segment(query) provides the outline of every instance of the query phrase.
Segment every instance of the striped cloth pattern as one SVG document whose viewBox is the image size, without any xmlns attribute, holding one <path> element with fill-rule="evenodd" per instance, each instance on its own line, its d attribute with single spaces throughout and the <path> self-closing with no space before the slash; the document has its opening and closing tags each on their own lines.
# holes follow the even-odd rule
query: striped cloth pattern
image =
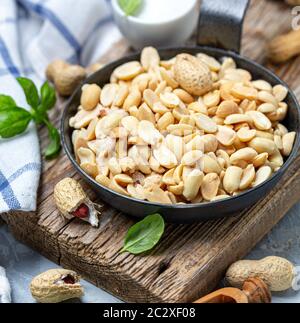
<svg viewBox="0 0 300 323">
<path fill-rule="evenodd" d="M 111 13 L 109 0 L 0 0 L 0 94 L 11 95 L 19 106 L 28 108 L 24 95 L 15 79 L 19 76 L 25 76 L 31 78 L 39 87 L 44 80 L 45 70 L 48 64 L 55 59 L 59 58 L 86 66 L 94 62 L 115 42 L 119 40 L 121 36 L 114 24 Z M 9 140 L 0 140 L 0 214 L 11 210 L 36 211 L 36 197 L 41 169 L 41 161 L 38 137 L 35 127 L 32 123 L 25 134 Z"/>
</svg>

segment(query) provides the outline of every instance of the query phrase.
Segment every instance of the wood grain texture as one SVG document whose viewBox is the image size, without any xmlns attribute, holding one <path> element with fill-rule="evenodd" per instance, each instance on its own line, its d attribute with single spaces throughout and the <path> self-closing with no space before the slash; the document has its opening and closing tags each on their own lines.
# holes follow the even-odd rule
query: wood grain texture
<svg viewBox="0 0 300 323">
<path fill-rule="evenodd" d="M 26 214 L 20 212 L 4 215 L 5 219 L 16 238 L 28 244 L 56 263 L 79 272 L 83 277 L 125 301 L 134 302 L 192 302 L 212 290 L 217 284 L 230 264 L 246 255 L 278 222 L 298 200 L 300 195 L 300 156 L 277 186 L 269 195 L 250 210 L 245 210 L 239 217 L 191 225 L 167 225 L 166 232 L 161 243 L 150 253 L 144 256 L 134 256 L 126 254 L 119 254 L 125 234 L 134 221 L 107 206 L 103 205 L 100 229 L 95 229 L 76 219 L 67 222 L 60 217 L 54 205 L 52 195 L 54 185 L 65 176 L 78 177 L 66 156 L 62 153 L 59 159 L 50 163 L 44 162 L 38 202 L 38 212 Z M 291 20 L 290 9 L 280 1 L 261 1 L 253 0 L 244 27 L 243 54 L 261 63 L 265 63 L 265 45 L 267 40 L 289 28 Z M 277 67 L 265 64 L 287 82 L 300 98 L 300 57 L 284 65 Z M 100 60 L 105 63 L 121 56 L 128 51 L 126 42 L 122 41 L 114 46 L 114 50 Z M 92 199 L 102 204 L 86 184 L 82 183 Z M 53 116 L 53 120 L 59 121 L 62 103 Z M 46 135 L 41 131 L 42 143 Z"/>
</svg>

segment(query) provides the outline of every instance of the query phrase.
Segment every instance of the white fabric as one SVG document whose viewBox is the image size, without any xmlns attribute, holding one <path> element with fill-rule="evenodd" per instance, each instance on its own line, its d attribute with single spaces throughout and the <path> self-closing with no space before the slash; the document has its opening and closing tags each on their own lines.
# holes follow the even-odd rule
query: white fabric
<svg viewBox="0 0 300 323">
<path fill-rule="evenodd" d="M 0 266 L 0 303 L 11 303 L 11 288 L 7 278 L 6 275 L 5 269 Z"/>
<path fill-rule="evenodd" d="M 45 71 L 47 64 L 57 58 L 63 59 L 86 66 L 96 61 L 112 44 L 120 39 L 121 35 L 113 23 L 109 0 L 99 0 L 0 0 L 0 94 L 12 95 L 19 106 L 27 108 L 26 100 L 22 91 L 15 79 L 18 75 L 30 77 L 39 87 L 44 80 Z M 36 196 L 40 175 L 41 158 L 38 139 L 35 127 L 33 123 L 25 134 L 9 140 L 0 140 L 0 214 L 11 210 L 34 211 L 36 207 Z"/>
</svg>

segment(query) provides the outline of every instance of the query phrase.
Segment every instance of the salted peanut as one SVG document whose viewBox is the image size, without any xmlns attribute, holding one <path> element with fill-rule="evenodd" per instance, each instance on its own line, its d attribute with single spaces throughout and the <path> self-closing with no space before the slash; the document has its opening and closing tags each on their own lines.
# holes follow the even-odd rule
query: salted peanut
<svg viewBox="0 0 300 323">
<path fill-rule="evenodd" d="M 185 150 L 185 145 L 183 140 L 182 137 L 171 135 L 167 135 L 166 139 L 165 137 L 165 142 L 167 146 L 175 155 L 178 161 L 180 161 L 182 158 L 184 154 Z"/>
<path fill-rule="evenodd" d="M 129 108 L 128 112 L 130 116 L 132 116 L 136 118 L 138 117 L 139 110 L 138 109 L 136 106 L 131 106 L 133 107 Z"/>
<path fill-rule="evenodd" d="M 233 114 L 237 114 L 239 113 L 239 109 L 237 104 L 233 101 L 223 101 L 219 106 L 216 112 L 216 115 L 221 118 L 225 118 Z"/>
<path fill-rule="evenodd" d="M 99 174 L 95 179 L 99 184 L 103 186 L 108 188 L 110 184 L 111 180 L 106 176 L 102 174 Z"/>
<path fill-rule="evenodd" d="M 107 155 L 104 155 L 100 154 L 99 156 L 98 154 L 96 161 L 99 173 L 98 175 L 109 176 L 109 172 L 108 164 Z"/>
<path fill-rule="evenodd" d="M 182 88 L 191 94 L 200 96 L 208 92 L 212 87 L 213 83 L 211 73 L 207 65 L 202 62 L 194 56 L 187 54 L 181 54 L 177 56 L 176 61 L 174 67 L 174 72 L 175 78 Z"/>
<path fill-rule="evenodd" d="M 274 105 L 276 107 L 278 106 L 278 102 L 276 98 L 269 92 L 265 91 L 260 91 L 258 94 L 257 98 L 258 100 L 266 103 L 270 103 Z"/>
<path fill-rule="evenodd" d="M 251 74 L 247 71 L 243 69 L 228 69 L 225 71 L 224 78 L 226 80 L 237 82 L 250 82 L 252 78 Z"/>
<path fill-rule="evenodd" d="M 101 110 L 101 106 L 97 106 L 94 110 L 90 111 L 87 111 L 83 109 L 78 111 L 76 115 L 70 119 L 69 123 L 70 127 L 77 129 L 81 129 L 87 127 L 93 119 L 97 118 L 100 114 Z"/>
<path fill-rule="evenodd" d="M 239 188 L 239 190 L 244 190 L 250 187 L 254 180 L 255 180 L 256 174 L 255 169 L 253 165 L 248 165 L 243 171 L 243 172 Z"/>
<path fill-rule="evenodd" d="M 142 99 L 142 96 L 140 92 L 136 90 L 134 90 L 130 92 L 125 101 L 123 105 L 123 109 L 126 111 L 129 111 L 130 108 L 136 106 L 137 108 L 140 104 Z"/>
<path fill-rule="evenodd" d="M 81 164 L 95 164 L 96 162 L 96 157 L 93 151 L 87 148 L 79 148 L 77 152 L 78 157 Z"/>
<path fill-rule="evenodd" d="M 199 114 L 194 115 L 194 119 L 198 128 L 201 130 L 203 130 L 205 133 L 212 134 L 216 133 L 218 129 L 217 126 L 217 125 L 212 119 L 207 116 L 203 114 L 199 113 Z"/>
<path fill-rule="evenodd" d="M 154 187 L 154 186 L 158 186 L 161 187 L 163 185 L 162 180 L 162 176 L 158 174 L 152 174 L 148 176 L 147 176 L 144 181 L 144 189 L 150 189 Z"/>
<path fill-rule="evenodd" d="M 136 165 L 135 161 L 131 158 L 130 157 L 126 157 L 119 160 L 119 164 L 121 168 L 124 173 L 128 173 L 126 172 L 132 173 L 136 171 Z"/>
<path fill-rule="evenodd" d="M 122 119 L 125 115 L 122 113 L 113 113 L 99 120 L 98 122 L 95 131 L 97 140 L 98 139 L 102 139 L 108 136 L 113 129 L 119 126 L 120 123 Z"/>
<path fill-rule="evenodd" d="M 101 92 L 100 99 L 101 104 L 105 107 L 110 107 L 112 104 L 114 100 L 117 95 L 119 89 L 119 85 L 117 84 L 108 84 L 104 86 Z"/>
<path fill-rule="evenodd" d="M 117 107 L 122 107 L 129 93 L 129 90 L 127 86 L 125 85 L 120 85 L 112 104 Z"/>
<path fill-rule="evenodd" d="M 164 174 L 162 178 L 162 183 L 168 186 L 176 185 L 176 183 L 173 176 L 174 174 L 175 168 L 174 168 L 172 169 L 171 169 Z"/>
<path fill-rule="evenodd" d="M 269 157 L 269 161 L 272 165 L 276 166 L 274 168 L 274 170 L 278 167 L 282 167 L 284 163 L 284 160 L 279 150 L 279 149 L 276 148 L 274 153 L 270 156 Z"/>
<path fill-rule="evenodd" d="M 230 196 L 225 194 L 223 195 L 219 195 L 215 197 L 211 200 L 211 202 L 215 202 L 230 198 Z"/>
<path fill-rule="evenodd" d="M 269 155 L 268 153 L 262 153 L 260 154 L 256 157 L 254 158 L 253 163 L 254 167 L 257 168 L 258 168 L 265 165 L 268 159 Z"/>
<path fill-rule="evenodd" d="M 283 148 L 283 144 L 282 137 L 278 135 L 274 135 L 274 142 L 276 146 L 279 150 L 282 150 Z"/>
<path fill-rule="evenodd" d="M 160 95 L 160 99 L 163 104 L 167 107 L 171 109 L 173 109 L 179 106 L 180 102 L 179 98 L 173 93 L 163 93 L 161 94 Z"/>
<path fill-rule="evenodd" d="M 190 104 L 194 102 L 194 99 L 192 95 L 191 95 L 186 91 L 182 89 L 175 89 L 173 92 L 181 101 L 187 104 Z"/>
<path fill-rule="evenodd" d="M 235 165 L 235 163 L 241 160 L 244 161 L 249 162 L 249 163 L 253 161 L 256 156 L 257 158 L 258 153 L 252 148 L 248 147 L 250 148 L 244 148 L 237 151 L 230 156 L 230 160 L 231 164 Z"/>
<path fill-rule="evenodd" d="M 161 76 L 164 81 L 166 81 L 167 85 L 171 87 L 173 89 L 175 89 L 179 87 L 179 83 L 177 81 L 173 76 L 170 71 L 168 71 L 162 67 L 160 70 Z"/>
<path fill-rule="evenodd" d="M 82 88 L 81 102 L 81 106 L 87 111 L 90 111 L 96 108 L 100 101 L 101 88 L 96 84 L 89 84 L 91 85 L 87 85 Z"/>
<path fill-rule="evenodd" d="M 149 165 L 151 169 L 155 172 L 159 174 L 161 174 L 165 173 L 165 168 L 163 168 L 157 160 L 152 156 L 151 156 L 149 160 Z"/>
<path fill-rule="evenodd" d="M 255 181 L 253 185 L 253 187 L 255 187 L 263 183 L 268 180 L 271 176 L 272 175 L 272 171 L 271 167 L 267 166 L 263 166 L 256 172 L 256 176 Z"/>
<path fill-rule="evenodd" d="M 242 128 L 238 130 L 237 135 L 240 141 L 245 143 L 250 141 L 254 139 L 256 135 L 257 131 L 254 129 L 250 129 L 246 127 L 242 127 Z"/>
<path fill-rule="evenodd" d="M 155 116 L 152 111 L 145 102 L 140 107 L 139 109 L 138 118 L 141 121 L 148 121 L 152 123 L 154 126 L 156 123 Z"/>
<path fill-rule="evenodd" d="M 220 94 L 221 98 L 225 101 L 232 101 L 237 103 L 241 102 L 239 101 L 241 100 L 231 94 L 231 90 L 233 87 L 235 83 L 236 82 L 231 82 L 227 81 L 221 85 L 220 90 Z"/>
<path fill-rule="evenodd" d="M 146 199 L 144 189 L 141 184 L 134 185 L 130 184 L 127 186 L 127 190 L 131 197 L 136 198 L 134 199 L 144 200 Z"/>
<path fill-rule="evenodd" d="M 175 120 L 172 113 L 170 112 L 166 113 L 157 121 L 157 127 L 160 131 L 164 130 L 170 125 L 175 123 Z"/>
<path fill-rule="evenodd" d="M 221 97 L 220 96 L 220 91 L 218 90 L 214 90 L 216 91 L 210 92 L 204 95 L 203 100 L 204 104 L 209 108 L 211 107 L 215 107 L 219 105 Z"/>
<path fill-rule="evenodd" d="M 162 136 L 158 130 L 154 127 L 153 123 L 144 120 L 139 123 L 138 132 L 139 137 L 146 143 L 153 146 L 160 142 L 162 140 Z"/>
<path fill-rule="evenodd" d="M 170 110 L 159 101 L 159 102 L 154 103 L 153 108 L 152 106 L 152 110 L 155 114 L 159 114 L 160 116 L 166 113 L 170 112 Z M 173 115 L 175 114 L 173 113 L 172 113 Z"/>
<path fill-rule="evenodd" d="M 249 101 L 248 99 L 244 99 L 246 100 L 243 100 L 239 107 L 242 111 L 239 112 L 255 111 L 257 110 L 257 105 L 256 101 Z"/>
<path fill-rule="evenodd" d="M 232 125 L 240 123 L 246 123 L 251 124 L 252 122 L 252 118 L 249 116 L 245 114 L 233 114 L 228 116 L 227 116 L 224 122 L 226 126 L 227 125 Z"/>
<path fill-rule="evenodd" d="M 160 164 L 162 166 L 168 169 L 174 168 L 179 164 L 175 155 L 166 145 L 163 144 L 153 150 L 153 155 L 155 158 Z"/>
<path fill-rule="evenodd" d="M 184 184 L 185 183 L 181 182 L 180 183 L 176 185 L 168 186 L 168 191 L 175 195 L 175 196 L 179 196 L 183 195 L 184 188 Z"/>
<path fill-rule="evenodd" d="M 234 142 L 236 138 L 236 132 L 228 127 L 224 126 L 218 126 L 218 131 L 216 135 L 217 140 L 223 145 L 226 146 L 231 146 Z"/>
<path fill-rule="evenodd" d="M 294 144 L 296 137 L 296 132 L 292 132 L 285 134 L 282 139 L 283 147 L 282 154 L 287 157 L 290 156 L 291 153 L 293 149 Z"/>
<path fill-rule="evenodd" d="M 273 141 L 274 139 L 274 135 L 272 133 L 264 131 L 257 130 L 256 132 L 256 136 L 257 138 L 261 138 L 268 139 Z"/>
<path fill-rule="evenodd" d="M 133 61 L 124 64 L 115 69 L 115 71 L 113 72 L 116 77 L 121 80 L 127 81 L 131 80 L 144 71 L 139 61 Z"/>
<path fill-rule="evenodd" d="M 181 137 L 189 135 L 193 133 L 194 127 L 186 124 L 177 124 L 173 125 L 169 125 L 167 128 L 167 131 L 171 134 L 175 136 L 181 136 Z"/>
<path fill-rule="evenodd" d="M 278 135 L 282 136 L 282 137 L 287 134 L 288 134 L 289 131 L 288 130 L 285 126 L 279 123 L 280 124 L 277 124 L 275 133 L 277 130 L 278 134 Z"/>
<path fill-rule="evenodd" d="M 181 164 L 184 166 L 192 166 L 196 164 L 202 157 L 203 156 L 203 152 L 199 150 L 195 150 L 193 151 L 188 152 L 182 157 Z"/>
<path fill-rule="evenodd" d="M 241 184 L 241 180 L 243 175 L 243 169 L 240 168 L 235 166 L 230 166 L 226 171 L 223 181 L 223 186 L 227 193 L 232 194 L 238 191 Z"/>
<path fill-rule="evenodd" d="M 195 122 L 194 118 L 191 117 L 193 116 L 185 116 L 180 120 L 179 124 L 184 124 L 189 125 L 193 127 L 196 125 Z"/>
<path fill-rule="evenodd" d="M 223 77 L 225 72 L 229 69 L 233 69 L 237 68 L 235 61 L 230 57 L 225 57 L 222 59 L 223 63 L 222 61 L 221 69 L 219 73 L 220 74 L 220 78 L 222 78 Z"/>
<path fill-rule="evenodd" d="M 189 201 L 193 200 L 197 196 L 201 186 L 202 182 L 204 178 L 204 173 L 197 169 L 194 169 L 187 177 L 184 182 L 184 185 L 183 196 Z"/>
<path fill-rule="evenodd" d="M 194 102 L 188 105 L 188 110 L 190 110 L 197 113 L 201 113 L 205 115 L 208 115 L 208 111 L 206 106 L 198 101 L 199 102 Z"/>
<path fill-rule="evenodd" d="M 95 178 L 99 173 L 99 171 L 96 163 L 90 163 L 86 162 L 88 163 L 80 163 L 80 167 L 89 175 L 93 178 Z"/>
<path fill-rule="evenodd" d="M 159 186 L 153 186 L 151 189 L 147 190 L 145 190 L 145 196 L 148 201 L 153 203 L 168 204 L 172 204 L 172 202 L 167 192 L 163 191 Z"/>
<path fill-rule="evenodd" d="M 123 187 L 127 187 L 129 184 L 133 184 L 133 180 L 132 177 L 129 176 L 125 174 L 121 174 L 114 176 L 114 179 L 117 184 Z"/>
<path fill-rule="evenodd" d="M 218 141 L 214 135 L 206 135 L 202 137 L 202 138 L 204 145 L 204 151 L 205 153 L 212 152 L 216 152 L 216 151 L 218 148 Z"/>
<path fill-rule="evenodd" d="M 252 119 L 254 124 L 257 129 L 264 131 L 270 130 L 272 128 L 272 124 L 270 120 L 262 113 L 257 111 L 249 111 L 245 113 Z"/>
<path fill-rule="evenodd" d="M 217 150 L 216 152 L 216 156 L 219 158 L 223 159 L 225 162 L 225 168 L 228 168 L 230 165 L 230 156 L 223 150 Z"/>
<path fill-rule="evenodd" d="M 89 125 L 85 132 L 85 137 L 87 141 L 91 141 L 95 139 L 96 139 L 96 135 L 95 130 L 98 122 L 98 118 L 96 118 L 92 120 Z"/>
<path fill-rule="evenodd" d="M 282 85 L 279 84 L 279 85 L 274 86 L 273 89 L 273 94 L 277 101 L 280 102 L 284 101 L 286 98 L 288 94 L 288 89 Z"/>
<path fill-rule="evenodd" d="M 167 83 L 168 82 L 164 81 L 160 83 L 156 89 L 155 92 L 156 95 L 160 95 L 160 94 L 165 92 L 167 88 Z"/>
<path fill-rule="evenodd" d="M 116 182 L 115 178 L 113 178 L 110 182 L 109 186 L 108 188 L 116 192 L 117 193 L 122 194 L 120 195 L 130 196 L 126 189 L 121 186 Z"/>
<path fill-rule="evenodd" d="M 208 155 L 204 155 L 200 160 L 199 165 L 200 165 L 200 169 L 206 174 L 213 173 L 215 173 L 219 175 L 221 173 L 222 169 L 217 160 Z"/>
<path fill-rule="evenodd" d="M 152 68 L 156 66 L 159 66 L 160 62 L 160 56 L 157 50 L 153 47 L 148 47 L 144 48 L 141 54 L 141 63 L 143 67 L 146 71 L 148 71 Z"/>
<path fill-rule="evenodd" d="M 213 57 L 207 55 L 203 53 L 199 53 L 198 55 L 197 53 L 197 58 L 199 59 L 208 66 L 211 71 L 215 72 L 219 72 L 221 68 L 221 64 Z"/>
<path fill-rule="evenodd" d="M 252 84 L 257 90 L 262 91 L 272 92 L 272 88 L 271 84 L 263 80 L 255 80 L 257 81 L 252 81 Z"/>
<path fill-rule="evenodd" d="M 175 181 L 175 182 L 178 186 L 182 181 L 182 179 L 184 167 L 181 163 L 181 165 L 177 166 L 174 171 L 173 177 Z"/>
<path fill-rule="evenodd" d="M 153 91 L 149 89 L 146 89 L 143 93 L 143 98 L 144 100 L 151 109 L 153 109 L 155 103 L 159 102 L 160 100 L 158 95 Z"/>
<path fill-rule="evenodd" d="M 148 73 L 143 73 L 141 74 L 140 74 L 132 80 L 131 87 L 134 88 L 142 93 L 143 92 L 146 90 L 150 81 L 151 77 Z"/>
<path fill-rule="evenodd" d="M 279 104 L 279 108 L 277 110 L 277 114 L 274 119 L 270 118 L 271 121 L 282 121 L 286 118 L 288 111 L 288 105 L 284 102 L 280 102 Z"/>
<path fill-rule="evenodd" d="M 185 148 L 187 152 L 194 150 L 199 150 L 203 152 L 205 151 L 205 146 L 204 141 L 202 136 L 198 135 L 195 136 L 195 137 L 186 144 Z"/>
<path fill-rule="evenodd" d="M 210 201 L 216 197 L 218 192 L 219 187 L 221 182 L 219 177 L 218 174 L 210 173 L 212 174 L 207 174 L 203 179 L 201 187 L 201 193 L 203 197 L 206 201 Z"/>
<path fill-rule="evenodd" d="M 178 121 L 179 121 L 185 116 L 186 116 L 190 115 L 190 111 L 184 106 L 181 106 L 180 104 L 180 106 L 174 109 L 172 109 L 172 111 L 174 118 Z"/>
<path fill-rule="evenodd" d="M 138 135 L 138 131 L 139 121 L 137 118 L 131 116 L 127 116 L 121 120 L 121 124 L 128 132 L 131 136 L 136 136 Z"/>
<path fill-rule="evenodd" d="M 273 104 L 269 103 L 263 103 L 265 104 L 261 104 L 257 109 L 257 111 L 262 113 L 265 114 L 272 113 L 276 112 L 276 108 L 277 109 Z"/>
<path fill-rule="evenodd" d="M 261 138 L 255 138 L 250 142 L 249 143 L 249 147 L 250 147 L 257 151 L 257 153 L 262 154 L 260 153 L 265 153 L 265 152 L 271 155 L 273 154 L 276 148 L 275 142 L 269 139 Z"/>
<path fill-rule="evenodd" d="M 129 134 L 129 132 L 123 127 L 117 127 L 113 129 L 110 133 L 110 137 L 116 139 L 126 138 L 126 140 Z"/>
<path fill-rule="evenodd" d="M 239 84 L 234 85 L 231 90 L 231 94 L 236 97 L 242 100 L 245 99 L 252 100 L 256 100 L 258 96 L 258 91 L 254 88 L 248 87 L 238 83 Z"/>
<path fill-rule="evenodd" d="M 108 162 L 107 166 L 108 166 L 110 172 L 114 175 L 118 175 L 122 173 L 122 170 L 116 157 L 113 157 L 109 159 Z"/>
</svg>

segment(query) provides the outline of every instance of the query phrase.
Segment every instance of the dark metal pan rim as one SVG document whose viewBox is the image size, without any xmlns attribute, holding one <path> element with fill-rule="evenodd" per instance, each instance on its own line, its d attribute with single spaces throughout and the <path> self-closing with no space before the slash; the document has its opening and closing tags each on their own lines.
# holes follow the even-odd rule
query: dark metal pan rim
<svg viewBox="0 0 300 323">
<path fill-rule="evenodd" d="M 67 102 L 63 114 L 61 123 L 62 145 L 68 157 L 77 171 L 93 185 L 116 196 L 132 202 L 137 202 L 145 205 L 169 209 L 190 209 L 195 208 L 199 209 L 208 207 L 209 206 L 219 206 L 236 201 L 241 198 L 261 189 L 268 186 L 269 182 L 281 177 L 291 165 L 297 156 L 300 145 L 300 137 L 298 131 L 292 152 L 285 162 L 283 166 L 265 182 L 238 195 L 217 201 L 192 204 L 175 204 L 177 205 L 167 204 L 153 203 L 146 201 L 137 199 L 120 194 L 108 188 L 101 185 L 86 173 L 84 172 L 76 161 L 66 142 L 66 137 L 65 121 L 68 116 L 68 109 L 71 103 L 74 99 L 76 95 L 81 89 L 82 83 Z M 168 48 L 157 48 L 160 53 L 171 51 L 182 53 L 186 51 L 195 51 L 199 50 L 199 54 L 203 50 L 214 57 L 216 53 L 224 57 L 231 57 L 246 62 L 246 63 L 255 67 L 272 78 L 277 82 L 287 87 L 289 91 L 289 94 L 294 102 L 300 117 L 300 109 L 297 98 L 288 85 L 272 72 L 263 66 L 241 55 L 231 51 L 215 48 L 203 46 L 183 46 L 185 47 Z M 106 69 L 110 70 L 113 65 L 120 65 L 130 60 L 134 60 L 141 53 L 137 52 L 119 59 L 105 66 L 100 72 L 105 74 Z M 88 84 L 99 71 L 98 71 L 85 80 L 83 84 Z"/>
</svg>

